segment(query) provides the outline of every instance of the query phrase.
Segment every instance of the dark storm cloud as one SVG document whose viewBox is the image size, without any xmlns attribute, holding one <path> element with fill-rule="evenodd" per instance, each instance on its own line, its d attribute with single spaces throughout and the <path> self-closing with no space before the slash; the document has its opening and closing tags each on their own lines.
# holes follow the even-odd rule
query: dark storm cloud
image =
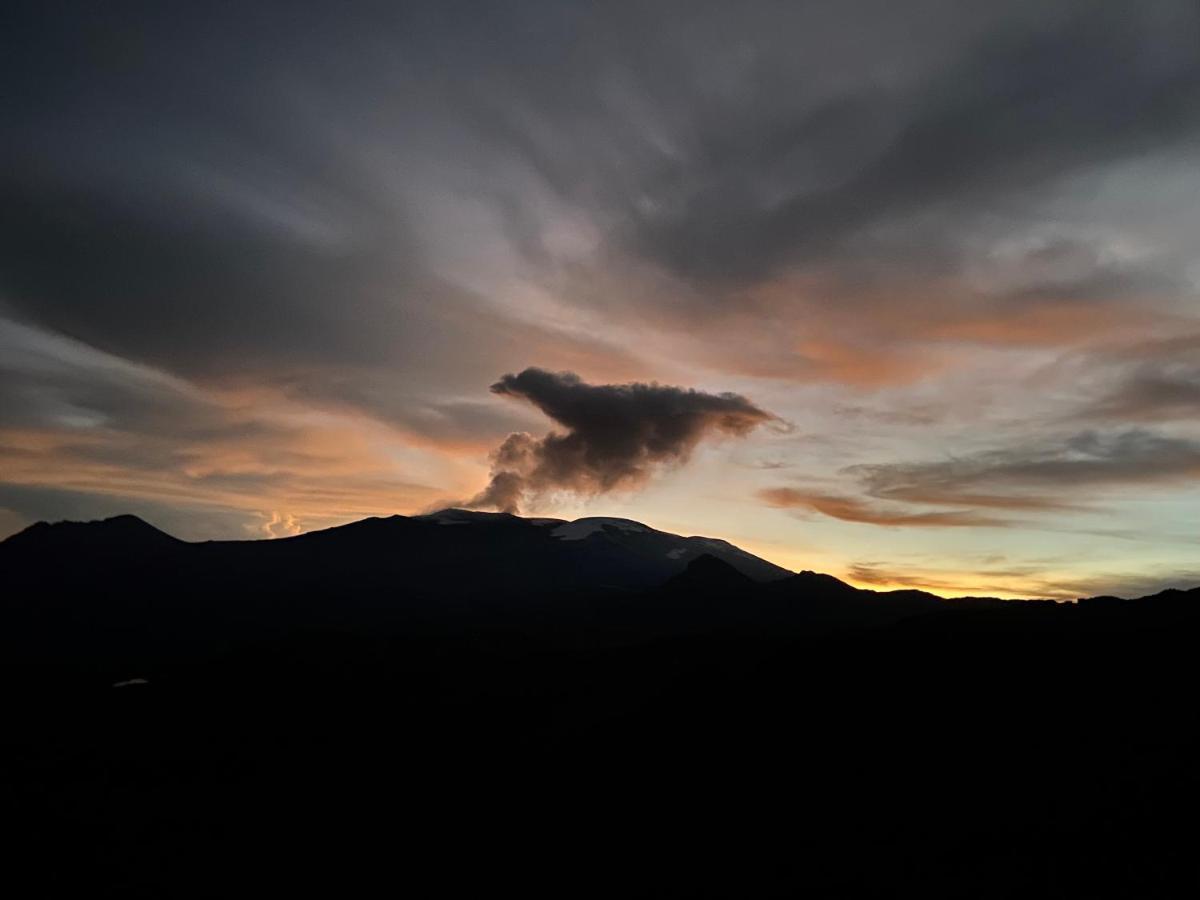
<svg viewBox="0 0 1200 900">
<path fill-rule="evenodd" d="M 493 454 L 493 473 L 488 487 L 465 505 L 515 512 L 526 497 L 558 491 L 587 496 L 642 486 L 657 470 L 686 462 L 697 445 L 707 437 L 743 437 L 762 424 L 779 421 L 737 393 L 714 394 L 658 384 L 589 385 L 570 372 L 555 373 L 531 367 L 518 374 L 506 375 L 492 386 L 493 393 L 527 401 L 563 428 L 538 439 L 526 433 L 512 433 Z"/>
</svg>

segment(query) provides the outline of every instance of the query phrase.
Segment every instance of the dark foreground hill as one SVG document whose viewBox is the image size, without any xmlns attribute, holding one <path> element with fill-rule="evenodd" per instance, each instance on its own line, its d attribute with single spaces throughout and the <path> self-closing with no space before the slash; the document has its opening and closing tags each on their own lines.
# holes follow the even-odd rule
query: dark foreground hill
<svg viewBox="0 0 1200 900">
<path fill-rule="evenodd" d="M 604 522 L 574 543 L 533 531 L 564 526 L 502 519 L 376 520 L 289 541 L 198 545 L 179 542 L 130 517 L 95 525 L 39 526 L 0 546 L 0 567 L 10 588 L 3 601 L 5 731 L 0 739 L 5 809 L 18 834 L 6 844 L 6 881 L 22 896 L 207 897 L 228 895 L 662 897 L 1184 897 L 1200 888 L 1195 811 L 1200 800 L 1200 719 L 1195 701 L 1200 591 L 1069 604 L 942 601 L 918 592 L 864 593 L 827 576 L 766 571 L 703 551 L 674 566 L 677 539 Z M 653 583 L 646 573 L 666 559 L 672 570 Z"/>
</svg>

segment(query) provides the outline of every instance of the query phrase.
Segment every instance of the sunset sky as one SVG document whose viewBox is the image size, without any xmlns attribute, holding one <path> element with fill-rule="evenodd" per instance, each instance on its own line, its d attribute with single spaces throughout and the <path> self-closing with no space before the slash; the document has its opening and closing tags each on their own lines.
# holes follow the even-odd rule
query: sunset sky
<svg viewBox="0 0 1200 900">
<path fill-rule="evenodd" d="M 130 511 L 185 539 L 276 537 L 363 518 L 464 504 L 564 517 L 621 515 L 676 533 L 717 535 L 789 568 L 825 571 L 862 586 L 1063 598 L 1108 592 L 1131 595 L 1200 583 L 1200 12 L 1196 0 L 839 0 L 835 2 L 204 3 L 37 3 L 5 5 L 0 195 L 0 538 L 40 519 L 89 519 Z"/>
</svg>

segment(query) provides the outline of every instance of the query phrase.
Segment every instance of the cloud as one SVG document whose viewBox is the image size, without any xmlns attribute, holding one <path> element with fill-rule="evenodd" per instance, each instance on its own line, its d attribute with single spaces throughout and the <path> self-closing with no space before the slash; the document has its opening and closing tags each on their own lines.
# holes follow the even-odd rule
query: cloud
<svg viewBox="0 0 1200 900">
<path fill-rule="evenodd" d="M 1144 422 L 1195 421 L 1200 412 L 1200 334 L 1185 334 L 1172 337 L 1140 341 L 1097 349 L 1078 362 L 1076 376 L 1098 384 L 1093 389 L 1095 395 L 1074 415 L 1080 419 Z"/>
<path fill-rule="evenodd" d="M 261 513 L 262 521 L 254 530 L 267 538 L 294 536 L 302 532 L 303 528 L 292 514 L 282 514 L 278 511 L 272 511 L 268 513 Z"/>
<path fill-rule="evenodd" d="M 464 505 L 516 512 L 529 497 L 558 491 L 587 496 L 640 487 L 661 469 L 685 463 L 700 441 L 713 437 L 745 437 L 758 426 L 780 421 L 739 394 L 715 394 L 653 383 L 589 385 L 573 373 L 529 368 L 517 374 L 507 374 L 490 387 L 495 394 L 527 401 L 564 429 L 536 438 L 527 433 L 512 433 L 493 454 L 490 485 Z"/>
<path fill-rule="evenodd" d="M 1189 372 L 1169 373 L 1146 371 L 1136 374 L 1118 390 L 1086 412 L 1089 416 L 1127 420 L 1141 420 L 1194 419 L 1200 411 L 1200 368 Z"/>
<path fill-rule="evenodd" d="M 787 509 L 807 509 L 844 521 L 884 526 L 947 527 L 1002 527 L 1011 523 L 999 518 L 962 510 L 917 512 L 891 509 L 850 497 L 808 492 L 792 488 L 780 487 L 761 490 L 757 495 L 769 506 Z"/>
<path fill-rule="evenodd" d="M 22 85 L 1 152 L 0 287 L 7 303 L 35 322 L 126 358 L 190 377 L 287 380 L 298 397 L 360 403 L 368 413 L 419 429 L 446 421 L 425 413 L 529 357 L 606 380 L 677 376 L 637 370 L 641 351 L 658 352 L 644 337 L 594 346 L 586 364 L 580 326 L 602 334 L 656 320 L 691 362 L 755 377 L 843 383 L 870 390 L 944 373 L 948 360 L 926 340 L 1052 344 L 1126 325 L 1125 317 L 1092 312 L 1012 313 L 1011 305 L 1139 300 L 1147 285 L 1079 238 L 1052 236 L 1026 254 L 1037 283 L 1012 283 L 1011 297 L 965 284 L 959 276 L 997 243 L 1072 216 L 1038 206 L 1052 184 L 1116 161 L 1179 145 L 1195 132 L 1200 75 L 1191 41 L 1198 13 L 1188 0 L 1118 5 L 1077 0 L 986 2 L 858 0 L 832 5 L 758 3 L 690 6 L 525 3 L 466 18 L 444 3 L 410 3 L 394 15 L 368 4 L 355 15 L 267 2 L 229 21 L 221 10 L 126 8 L 66 25 L 51 11 L 20 16 L 25 49 L 0 60 L 6 83 Z M 533 290 L 552 294 L 556 327 L 540 328 L 521 310 Z M 76 30 L 85 27 L 95 47 L 139 43 L 117 66 L 98 65 Z"/>
<path fill-rule="evenodd" d="M 906 502 L 1032 510 L 1071 508 L 1069 499 L 1076 490 L 1177 483 L 1200 479 L 1200 441 L 1138 429 L 1130 429 L 1114 433 L 1083 431 L 1061 441 L 1034 443 L 929 463 L 861 465 L 848 468 L 871 496 Z"/>
<path fill-rule="evenodd" d="M 606 237 L 615 253 L 650 263 L 692 284 L 735 286 L 762 282 L 789 268 L 834 260 L 847 278 L 864 269 L 947 270 L 959 263 L 963 223 L 1005 214 L 1005 201 L 1029 199 L 1063 177 L 1185 139 L 1196 132 L 1200 71 L 1191 43 L 1198 21 L 1194 4 L 1178 0 L 1129 6 L 1061 0 L 1048 3 L 922 3 L 901 13 L 881 2 L 844 3 L 832 8 L 750 4 L 733 12 L 710 8 L 690 14 L 679 41 L 668 38 L 660 11 L 650 9 L 642 16 L 598 16 L 598 27 L 572 47 L 578 64 L 559 81 L 540 76 L 556 60 L 553 48 L 539 49 L 514 64 L 484 58 L 498 91 L 482 127 L 495 143 L 506 146 L 568 203 L 585 205 L 611 226 Z M 939 23 L 937 29 L 912 29 L 913 14 Z M 571 17 L 547 26 L 578 25 Z"/>
<path fill-rule="evenodd" d="M 978 511 L 985 510 L 1039 514 L 1096 511 L 1092 501 L 1103 492 L 1130 487 L 1141 489 L 1176 484 L 1200 483 L 1200 441 L 1137 429 L 1112 433 L 1083 431 L 1061 441 L 1045 441 L 931 462 L 862 464 L 846 467 L 842 472 L 856 479 L 860 492 L 870 500 L 788 487 L 762 489 L 757 496 L 768 505 L 779 508 L 803 508 L 846 521 L 885 526 L 946 527 L 1000 527 L 1027 524 L 1011 518 Z"/>
<path fill-rule="evenodd" d="M 522 64 L 493 73 L 512 90 L 492 99 L 491 140 L 541 177 L 534 182 L 600 231 L 595 259 L 541 252 L 532 262 L 555 292 L 588 313 L 652 324 L 689 357 L 726 373 L 801 382 L 832 382 L 870 391 L 935 378 L 976 365 L 975 347 L 1048 352 L 1140 328 L 1162 311 L 1194 308 L 1194 290 L 1182 274 L 1190 253 L 1180 236 L 1129 217 L 1129 196 L 1147 196 L 1172 152 L 1192 162 L 1200 119 L 1200 67 L 1189 42 L 1200 26 L 1196 5 L 1180 0 L 1129 6 L 1061 0 L 1046 3 L 929 3 L 904 20 L 884 3 L 848 3 L 820 9 L 750 4 L 727 16 L 709 9 L 688 16 L 685 39 L 665 41 L 653 16 L 621 52 L 604 40 L 628 21 L 583 42 L 579 73 L 541 88 Z M 1120 196 L 1097 189 L 1106 173 L 1119 169 Z M 911 29 L 912 17 L 924 14 L 938 29 Z M 1135 172 L 1126 161 L 1148 160 Z"/>
<path fill-rule="evenodd" d="M 26 324 L 0 316 L 0 491 L 14 498 L 10 513 L 23 521 L 65 514 L 82 517 L 149 509 L 158 521 L 174 522 L 180 536 L 241 536 L 246 520 L 264 510 L 279 511 L 273 534 L 287 527 L 317 527 L 368 514 L 390 513 L 426 504 L 436 491 L 402 477 L 399 462 L 412 445 L 390 430 L 352 413 L 318 415 L 269 391 L 205 389 L 188 380 Z M 228 530 L 213 533 L 213 523 L 222 523 Z"/>
<path fill-rule="evenodd" d="M 1077 594 L 1064 594 L 1062 590 L 1049 586 L 1042 580 L 1043 570 L 1033 566 L 1009 569 L 1000 569 L 985 565 L 976 570 L 928 570 L 912 564 L 898 566 L 875 562 L 860 562 L 851 565 L 846 574 L 853 583 L 885 589 L 912 589 L 932 591 L 946 596 L 997 595 L 1027 599 L 1047 598 L 1064 599 L 1074 598 Z"/>
</svg>

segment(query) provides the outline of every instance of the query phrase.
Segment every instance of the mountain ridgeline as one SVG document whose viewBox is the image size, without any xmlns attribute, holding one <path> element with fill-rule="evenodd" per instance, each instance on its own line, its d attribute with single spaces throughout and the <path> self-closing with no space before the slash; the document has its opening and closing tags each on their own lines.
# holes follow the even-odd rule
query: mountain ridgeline
<svg viewBox="0 0 1200 900">
<path fill-rule="evenodd" d="M 665 533 L 627 519 L 595 517 L 571 521 L 449 509 L 427 515 L 372 518 L 320 531 L 274 540 L 185 542 L 129 514 L 95 522 L 38 523 L 0 543 L 0 564 L 10 591 L 1 613 L 8 658 L 91 660 L 122 664 L 207 652 L 241 641 L 275 638 L 295 629 L 328 629 L 375 634 L 492 629 L 531 635 L 572 631 L 602 643 L 701 632 L 759 633 L 771 636 L 893 624 L 913 618 L 955 612 L 1016 611 L 1015 603 L 989 598 L 944 599 L 917 590 L 877 591 L 857 589 L 831 576 L 812 572 L 792 573 L 720 539 Z M 1145 608 L 1179 605 L 1175 591 L 1142 601 Z M 1111 597 L 1083 603 L 1096 608 L 1122 602 Z M 1026 601 L 1022 613 L 1056 604 Z"/>
<path fill-rule="evenodd" d="M 184 542 L 130 515 L 86 523 L 36 524 L 0 544 L 0 562 L 12 591 L 3 612 L 13 653 L 51 653 L 57 645 L 67 657 L 171 654 L 299 628 L 337 628 L 378 633 L 406 629 L 485 627 L 536 630 L 547 627 L 674 631 L 724 627 L 878 623 L 940 608 L 943 602 L 927 594 L 860 592 L 832 578 L 795 574 L 716 538 L 671 535 L 625 519 L 591 518 L 568 521 L 451 509 L 424 516 L 372 518 L 329 529 L 276 540 Z"/>
</svg>

